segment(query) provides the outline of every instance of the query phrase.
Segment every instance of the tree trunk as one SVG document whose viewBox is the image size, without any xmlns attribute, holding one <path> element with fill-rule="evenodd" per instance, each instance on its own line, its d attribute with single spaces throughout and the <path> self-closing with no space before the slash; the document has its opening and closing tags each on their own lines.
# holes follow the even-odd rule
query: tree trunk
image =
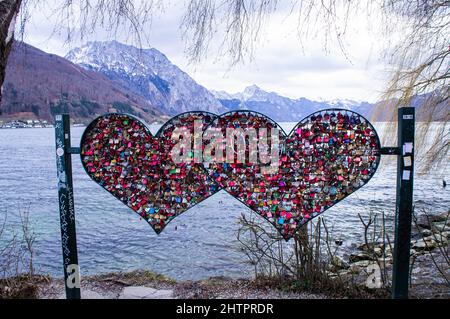
<svg viewBox="0 0 450 319">
<path fill-rule="evenodd" d="M 9 54 L 10 53 L 14 37 L 13 36 L 15 25 L 17 15 L 21 4 L 21 0 L 0 0 L 0 85 L 3 89 L 3 84 L 5 77 L 6 67 Z M 2 97 L 2 89 L 0 92 L 0 104 Z M 0 107 L 0 115 L 2 113 Z"/>
</svg>

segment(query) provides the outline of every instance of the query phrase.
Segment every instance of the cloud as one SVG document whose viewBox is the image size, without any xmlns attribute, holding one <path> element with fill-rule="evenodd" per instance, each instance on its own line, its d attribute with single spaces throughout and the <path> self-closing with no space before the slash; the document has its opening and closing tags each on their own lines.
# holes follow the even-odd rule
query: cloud
<svg viewBox="0 0 450 319">
<path fill-rule="evenodd" d="M 218 36 L 212 41 L 207 59 L 196 65 L 189 64 L 189 60 L 184 51 L 185 47 L 180 26 L 181 19 L 186 5 L 172 2 L 164 11 L 153 18 L 152 24 L 147 26 L 149 36 L 141 43 L 143 47 L 153 47 L 164 53 L 171 61 L 189 74 L 198 82 L 209 89 L 223 90 L 231 93 L 241 91 L 247 86 L 255 84 L 269 91 L 274 91 L 293 98 L 328 99 L 344 98 L 370 101 L 374 102 L 378 99 L 386 81 L 383 71 L 386 67 L 379 57 L 381 50 L 379 43 L 383 41 L 365 28 L 366 17 L 356 17 L 352 19 L 345 45 L 345 52 L 334 42 L 324 49 L 324 36 L 319 34 L 301 45 L 297 33 L 298 20 L 295 14 L 288 15 L 286 8 L 282 8 L 265 23 L 259 42 L 255 46 L 253 59 L 230 69 L 229 61 L 225 57 L 217 55 L 223 40 Z M 106 41 L 111 39 L 111 34 L 105 30 L 96 30 L 88 37 L 82 41 L 76 37 L 67 45 L 64 33 L 52 34 L 57 19 L 50 9 L 54 5 L 45 5 L 38 11 L 34 11 L 28 24 L 24 40 L 30 44 L 47 52 L 63 56 L 70 50 L 88 40 Z M 131 44 L 139 44 L 132 38 L 125 32 L 119 32 L 117 40 Z M 58 3 L 53 0 L 49 2 Z"/>
</svg>

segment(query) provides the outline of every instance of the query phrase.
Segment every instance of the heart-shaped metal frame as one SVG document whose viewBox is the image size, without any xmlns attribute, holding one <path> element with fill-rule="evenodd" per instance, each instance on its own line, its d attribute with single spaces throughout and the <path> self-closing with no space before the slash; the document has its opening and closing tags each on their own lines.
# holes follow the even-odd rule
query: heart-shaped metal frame
<svg viewBox="0 0 450 319">
<path fill-rule="evenodd" d="M 223 114 L 218 117 L 213 121 L 212 120 L 206 129 L 207 130 L 212 127 L 213 124 L 225 116 L 233 114 L 249 114 L 261 117 L 270 122 L 276 127 L 277 127 L 286 139 L 281 143 L 283 143 L 285 147 L 282 147 L 282 152 L 286 152 L 286 144 L 286 140 L 292 137 L 294 133 L 301 126 L 309 122 L 312 117 L 328 113 L 334 113 L 332 112 L 343 113 L 353 115 L 364 121 L 374 134 L 376 139 L 376 146 L 377 154 L 373 154 L 376 158 L 375 164 L 373 170 L 368 179 L 363 182 L 360 186 L 353 189 L 353 191 L 335 202 L 332 205 L 328 206 L 322 211 L 318 213 L 314 213 L 310 218 L 304 219 L 298 223 L 294 231 L 290 233 L 286 234 L 273 222 L 267 217 L 263 215 L 245 202 L 245 201 L 236 196 L 225 187 L 219 184 L 220 187 L 264 219 L 274 226 L 283 238 L 287 241 L 304 225 L 308 222 L 324 213 L 332 207 L 345 199 L 350 195 L 354 193 L 369 182 L 375 174 L 379 166 L 381 155 L 380 153 L 381 145 L 379 137 L 373 125 L 363 116 L 355 112 L 344 109 L 334 108 L 332 109 L 327 109 L 315 112 L 307 116 L 297 123 L 288 135 L 278 124 L 278 123 L 267 116 L 259 112 L 244 110 L 231 111 Z M 205 169 L 211 177 L 211 172 L 206 167 Z"/>
<path fill-rule="evenodd" d="M 161 143 L 160 139 L 163 133 L 172 126 L 175 128 L 178 127 L 173 123 L 180 119 L 191 116 L 197 116 L 201 115 L 206 117 L 209 116 L 213 120 L 218 116 L 208 112 L 194 111 L 180 114 L 167 121 L 154 135 L 150 130 L 145 122 L 132 115 L 115 113 L 109 113 L 98 117 L 88 125 L 81 138 L 80 144 L 81 154 L 80 156 L 83 167 L 89 177 L 115 198 L 119 200 L 148 222 L 148 223 L 158 235 L 164 228 L 176 217 L 184 213 L 206 199 L 210 197 L 219 191 L 218 185 L 211 180 L 204 169 L 203 165 L 191 162 L 192 167 L 190 170 L 191 173 L 194 169 L 199 169 L 205 177 L 207 181 L 204 185 L 208 188 L 208 196 L 205 196 L 194 204 L 183 210 L 169 216 L 170 218 L 157 212 L 163 207 L 152 207 L 150 208 L 157 211 L 151 214 L 148 212 L 140 212 L 134 208 L 129 203 L 130 198 L 123 196 L 126 200 L 122 199 L 111 191 L 107 189 L 105 184 L 94 178 L 93 174 L 89 171 L 85 159 L 92 155 L 86 155 L 84 151 L 89 145 L 87 143 L 88 137 L 99 122 L 108 118 L 118 117 L 132 121 L 138 124 L 145 134 L 149 136 L 157 142 Z M 155 218 L 149 217 L 156 214 L 159 216 L 163 215 L 163 221 L 168 220 L 162 224 L 155 222 Z M 141 178 L 141 176 L 136 176 L 136 178 Z M 201 172 L 195 172 L 199 175 Z M 156 181 L 152 181 L 152 183 L 156 183 Z"/>
<path fill-rule="evenodd" d="M 82 165 L 86 172 L 93 180 L 117 199 L 121 200 L 111 192 L 103 185 L 93 178 L 87 169 L 84 163 L 83 146 L 89 133 L 99 120 L 109 116 L 117 116 L 128 117 L 134 121 L 138 122 L 152 138 L 159 139 L 162 133 L 178 119 L 187 116 L 200 114 L 211 117 L 209 124 L 204 128 L 203 133 L 217 121 L 222 118 L 231 114 L 250 114 L 261 117 L 270 122 L 279 129 L 285 140 L 291 137 L 298 128 L 308 122 L 313 116 L 326 113 L 339 112 L 353 115 L 364 121 L 368 127 L 370 127 L 376 138 L 376 145 L 375 149 L 378 150 L 378 154 L 375 154 L 376 160 L 373 171 L 367 180 L 348 194 L 339 200 L 328 206 L 321 212 L 313 215 L 311 218 L 305 219 L 297 225 L 295 229 L 292 233 L 288 234 L 283 233 L 273 222 L 239 198 L 230 193 L 225 187 L 224 190 L 248 207 L 257 214 L 265 219 L 275 227 L 284 238 L 285 240 L 289 240 L 297 230 L 309 221 L 320 215 L 368 183 L 376 172 L 380 161 L 380 152 L 381 146 L 378 134 L 372 124 L 363 116 L 353 111 L 342 109 L 335 108 L 331 109 L 327 109 L 312 113 L 297 123 L 288 135 L 273 119 L 261 113 L 253 111 L 233 111 L 218 115 L 208 112 L 197 111 L 181 113 L 168 121 L 153 135 L 147 125 L 142 121 L 133 115 L 114 113 L 106 114 L 97 118 L 89 124 L 82 136 L 80 144 Z M 155 229 L 148 219 L 140 214 L 129 205 L 123 201 L 122 202 L 145 219 L 155 231 L 158 234 L 176 217 L 182 214 L 216 193 L 222 188 L 211 178 L 209 169 L 207 169 L 201 164 L 193 164 L 198 166 L 209 181 L 210 185 L 215 185 L 215 190 L 210 192 L 210 194 L 186 209 L 170 218 L 161 228 Z M 285 141 L 282 142 L 286 147 Z M 284 148 L 283 152 L 287 151 Z"/>
</svg>

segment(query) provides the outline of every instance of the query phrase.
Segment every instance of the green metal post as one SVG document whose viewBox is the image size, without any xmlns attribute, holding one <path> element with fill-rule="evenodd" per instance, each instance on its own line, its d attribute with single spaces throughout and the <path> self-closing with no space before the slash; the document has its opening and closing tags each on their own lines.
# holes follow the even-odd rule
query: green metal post
<svg viewBox="0 0 450 319">
<path fill-rule="evenodd" d="M 72 169 L 72 164 L 70 151 L 71 147 L 70 122 L 70 116 L 66 114 L 62 115 L 57 115 L 55 119 L 56 162 L 57 163 L 58 191 L 62 246 L 65 286 L 67 299 L 81 299 L 80 284 L 80 275 L 78 261 L 76 237 L 74 199 L 73 192 Z"/>
<path fill-rule="evenodd" d="M 408 297 L 410 254 L 411 228 L 413 208 L 413 187 L 414 165 L 414 143 L 415 121 L 415 109 L 412 107 L 403 107 L 398 110 L 398 147 L 399 151 L 397 169 L 397 191 L 396 206 L 395 229 L 394 263 L 393 266 L 393 278 L 392 297 L 396 299 L 407 299 Z"/>
</svg>

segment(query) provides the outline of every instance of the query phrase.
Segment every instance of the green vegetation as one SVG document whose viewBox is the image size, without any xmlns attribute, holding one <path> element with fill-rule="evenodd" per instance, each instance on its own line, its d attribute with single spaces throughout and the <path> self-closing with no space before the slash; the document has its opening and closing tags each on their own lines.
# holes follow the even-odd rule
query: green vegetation
<svg viewBox="0 0 450 319">
<path fill-rule="evenodd" d="M 126 113 L 133 114 L 135 113 L 133 109 L 129 104 L 121 102 L 115 101 L 117 102 L 113 102 L 113 107 L 120 113 Z"/>
<path fill-rule="evenodd" d="M 61 101 L 60 101 L 56 104 L 50 103 L 50 112 L 53 116 L 57 114 L 68 113 L 69 113 L 70 106 L 69 103 Z"/>
<path fill-rule="evenodd" d="M 37 105 L 33 104 L 31 107 L 31 111 L 37 116 L 39 116 L 40 109 L 39 105 Z"/>
<path fill-rule="evenodd" d="M 70 101 L 68 93 L 61 93 L 60 100 L 56 104 L 52 103 L 50 105 L 50 111 L 53 116 L 57 114 L 66 113 L 75 113 L 79 117 L 87 118 L 95 114 L 97 110 L 101 108 L 100 104 L 89 100 L 83 97 L 80 101 Z"/>
</svg>

